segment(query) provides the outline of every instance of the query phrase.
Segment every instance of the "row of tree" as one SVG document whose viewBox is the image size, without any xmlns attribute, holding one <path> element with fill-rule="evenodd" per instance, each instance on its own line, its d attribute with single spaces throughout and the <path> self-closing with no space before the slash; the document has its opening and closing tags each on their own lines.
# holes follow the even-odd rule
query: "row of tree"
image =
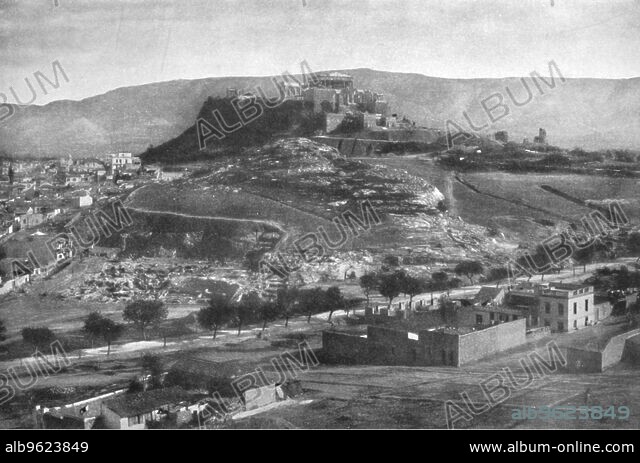
<svg viewBox="0 0 640 463">
<path fill-rule="evenodd" d="M 338 286 L 333 286 L 325 290 L 318 288 L 309 289 L 285 288 L 278 290 L 275 301 L 265 301 L 254 292 L 246 294 L 238 302 L 233 302 L 225 295 L 216 295 L 211 298 L 208 305 L 200 310 L 197 314 L 197 320 L 200 326 L 212 333 L 214 340 L 219 329 L 227 324 L 234 323 L 237 327 L 237 335 L 241 333 L 242 327 L 251 322 L 261 322 L 263 332 L 269 322 L 281 318 L 285 318 L 285 327 L 287 327 L 291 316 L 305 314 L 309 323 L 313 315 L 321 312 L 329 311 L 329 321 L 336 310 L 344 310 L 348 313 L 354 302 L 344 298 Z"/>
<path fill-rule="evenodd" d="M 434 272 L 430 278 L 419 278 L 411 276 L 403 269 L 399 269 L 392 271 L 383 271 L 364 274 L 360 279 L 359 282 L 367 301 L 367 307 L 370 302 L 370 297 L 372 293 L 376 292 L 388 299 L 388 308 L 391 308 L 394 299 L 402 293 L 409 298 L 409 303 L 412 304 L 415 296 L 420 294 L 437 291 L 444 291 L 459 287 L 462 283 L 460 279 L 456 278 L 449 279 L 449 275 L 445 271 Z"/>
<path fill-rule="evenodd" d="M 219 329 L 225 325 L 233 323 L 239 336 L 246 323 L 261 322 L 263 332 L 268 323 L 280 318 L 285 318 L 285 326 L 288 326 L 289 318 L 295 315 L 306 314 L 308 323 L 314 314 L 326 311 L 330 311 L 329 320 L 335 310 L 344 310 L 348 312 L 354 303 L 345 298 L 336 285 L 325 290 L 318 288 L 302 290 L 295 288 L 278 290 L 276 301 L 266 301 L 254 292 L 246 294 L 239 302 L 233 302 L 225 295 L 216 295 L 211 298 L 208 305 L 198 312 L 196 318 L 199 325 L 205 329 L 213 331 L 214 340 Z M 147 339 L 147 329 L 167 318 L 168 311 L 163 302 L 155 300 L 136 300 L 127 304 L 123 312 L 123 319 L 139 329 L 143 338 Z M 85 320 L 83 330 L 92 345 L 97 340 L 101 340 L 107 344 L 107 355 L 110 355 L 111 345 L 124 334 L 125 325 L 114 321 L 98 312 L 92 312 Z M 38 350 L 46 349 L 57 338 L 49 327 L 26 327 L 21 332 L 23 341 Z M 0 342 L 6 339 L 6 327 L 0 320 Z"/>
</svg>

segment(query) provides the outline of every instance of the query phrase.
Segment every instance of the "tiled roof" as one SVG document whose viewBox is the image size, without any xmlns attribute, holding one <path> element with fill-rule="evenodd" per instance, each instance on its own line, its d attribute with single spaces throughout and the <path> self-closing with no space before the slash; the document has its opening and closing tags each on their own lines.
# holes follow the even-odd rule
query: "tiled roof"
<svg viewBox="0 0 640 463">
<path fill-rule="evenodd" d="M 177 387 L 172 388 L 158 389 L 136 393 L 129 393 L 104 402 L 104 406 L 113 411 L 121 417 L 129 417 L 151 412 L 159 408 L 167 406 L 175 405 L 188 399 L 192 396 L 182 389 Z"/>
</svg>

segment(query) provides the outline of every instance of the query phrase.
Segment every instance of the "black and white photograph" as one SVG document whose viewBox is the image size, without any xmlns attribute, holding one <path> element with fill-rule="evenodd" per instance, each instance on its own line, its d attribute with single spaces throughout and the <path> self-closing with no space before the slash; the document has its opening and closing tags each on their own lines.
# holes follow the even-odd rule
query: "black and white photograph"
<svg viewBox="0 0 640 463">
<path fill-rule="evenodd" d="M 81 430 L 425 430 L 473 441 L 475 433 L 492 432 L 459 450 L 463 453 L 635 453 L 633 439 L 608 440 L 640 425 L 640 0 L 0 0 L 0 429 L 27 431 L 3 445 L 5 453 L 93 453 Z M 557 444 L 518 442 L 545 430 L 578 431 Z M 511 444 L 491 444 L 498 431 L 514 432 Z M 48 439 L 54 429 L 74 434 L 72 439 Z"/>
</svg>

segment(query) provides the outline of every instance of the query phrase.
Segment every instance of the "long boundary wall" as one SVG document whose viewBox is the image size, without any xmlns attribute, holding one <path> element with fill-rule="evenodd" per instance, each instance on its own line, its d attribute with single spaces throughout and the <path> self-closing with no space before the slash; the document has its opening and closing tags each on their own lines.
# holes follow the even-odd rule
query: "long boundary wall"
<svg viewBox="0 0 640 463">
<path fill-rule="evenodd" d="M 445 331 L 420 331 L 417 337 L 410 337 L 407 331 L 375 326 L 367 326 L 367 337 L 351 334 L 328 331 L 323 332 L 322 344 L 323 342 L 322 357 L 325 362 L 332 363 L 425 366 L 441 365 L 458 366 L 466 364 L 520 345 L 526 343 L 526 319 L 521 319 L 463 334 Z"/>
<path fill-rule="evenodd" d="M 640 334 L 640 329 L 636 329 L 617 335 L 611 338 L 603 349 L 598 351 L 571 347 L 567 347 L 567 368 L 572 371 L 587 373 L 593 373 L 602 372 L 606 369 L 620 362 L 622 359 L 628 340 Z"/>
<path fill-rule="evenodd" d="M 466 334 L 460 336 L 459 361 L 460 365 L 501 352 L 525 343 L 526 341 L 526 319 L 522 318 L 511 322 L 499 324 L 485 329 Z"/>
</svg>

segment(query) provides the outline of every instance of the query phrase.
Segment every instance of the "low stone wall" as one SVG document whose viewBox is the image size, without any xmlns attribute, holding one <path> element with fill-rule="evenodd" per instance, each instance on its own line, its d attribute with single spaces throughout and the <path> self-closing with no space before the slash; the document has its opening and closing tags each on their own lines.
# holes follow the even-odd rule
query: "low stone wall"
<svg viewBox="0 0 640 463">
<path fill-rule="evenodd" d="M 368 363 L 368 344 L 367 339 L 356 335 L 336 332 L 324 331 L 322 334 L 322 350 L 320 354 L 321 360 L 326 363 L 357 364 L 363 364 Z"/>
<path fill-rule="evenodd" d="M 636 365 L 640 365 L 640 335 L 629 337 L 626 341 L 622 359 L 623 360 L 632 364 Z"/>
<path fill-rule="evenodd" d="M 635 329 L 628 332 L 615 336 L 609 340 L 602 353 L 602 371 L 620 362 L 622 358 L 625 346 L 628 339 L 640 334 L 640 329 Z"/>
<path fill-rule="evenodd" d="M 598 373 L 620 362 L 623 356 L 631 347 L 626 347 L 629 342 L 640 334 L 640 329 L 634 329 L 611 338 L 602 350 L 598 351 L 571 347 L 567 348 L 567 369 L 574 372 L 593 373 Z"/>
<path fill-rule="evenodd" d="M 509 349 L 520 345 L 526 343 L 526 320 L 522 318 L 517 320 L 505 323 L 501 323 L 491 327 L 466 334 L 460 336 L 459 357 L 459 364 L 462 365 Z"/>
<path fill-rule="evenodd" d="M 419 344 L 417 340 L 409 339 L 407 331 L 373 326 L 369 326 L 367 332 L 368 350 L 368 355 L 369 363 L 384 365 L 419 365 L 425 363 L 419 354 Z"/>
</svg>

